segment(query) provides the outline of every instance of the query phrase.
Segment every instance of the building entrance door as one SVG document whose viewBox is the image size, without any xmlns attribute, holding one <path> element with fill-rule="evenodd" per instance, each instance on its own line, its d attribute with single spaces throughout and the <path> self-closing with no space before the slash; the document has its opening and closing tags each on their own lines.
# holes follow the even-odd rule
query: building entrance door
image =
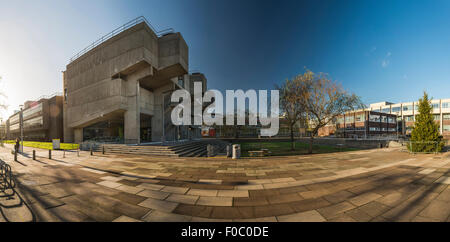
<svg viewBox="0 0 450 242">
<path fill-rule="evenodd" d="M 140 133 L 141 143 L 150 142 L 152 141 L 152 131 L 151 120 L 151 116 L 147 115 L 141 114 L 141 126 Z"/>
</svg>

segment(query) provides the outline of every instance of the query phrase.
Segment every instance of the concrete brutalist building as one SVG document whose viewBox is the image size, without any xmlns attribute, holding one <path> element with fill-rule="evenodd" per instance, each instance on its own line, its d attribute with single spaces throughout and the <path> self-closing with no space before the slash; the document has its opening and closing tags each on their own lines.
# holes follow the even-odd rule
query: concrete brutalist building
<svg viewBox="0 0 450 242">
<path fill-rule="evenodd" d="M 192 126 L 173 126 L 170 117 L 171 109 L 175 105 L 170 103 L 170 94 L 175 90 L 183 88 L 192 93 L 193 81 L 202 81 L 204 91 L 206 87 L 206 77 L 200 73 L 189 74 L 189 55 L 188 46 L 180 33 L 170 31 L 156 32 L 146 20 L 141 17 L 123 26 L 104 37 L 73 58 L 63 73 L 64 101 L 64 142 L 71 142 L 80 143 L 87 140 L 111 141 L 120 141 L 126 143 L 136 143 L 170 141 L 190 139 L 200 137 L 201 133 L 200 127 Z"/>
</svg>

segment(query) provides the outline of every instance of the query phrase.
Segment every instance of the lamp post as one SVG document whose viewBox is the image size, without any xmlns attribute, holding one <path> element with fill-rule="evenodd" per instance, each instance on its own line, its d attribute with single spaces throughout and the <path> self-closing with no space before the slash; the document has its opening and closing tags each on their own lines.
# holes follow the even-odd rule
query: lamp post
<svg viewBox="0 0 450 242">
<path fill-rule="evenodd" d="M 21 153 L 23 153 L 23 105 L 20 105 L 20 114 L 19 118 L 20 128 L 20 132 L 21 148 L 20 146 L 21 150 Z"/>
</svg>

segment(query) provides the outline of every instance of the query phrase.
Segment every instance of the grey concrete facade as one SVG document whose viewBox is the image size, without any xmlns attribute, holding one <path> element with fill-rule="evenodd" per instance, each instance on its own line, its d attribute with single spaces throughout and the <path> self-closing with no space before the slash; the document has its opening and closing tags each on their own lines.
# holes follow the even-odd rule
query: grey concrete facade
<svg viewBox="0 0 450 242">
<path fill-rule="evenodd" d="M 72 142 L 79 143 L 94 137 L 118 137 L 126 143 L 156 142 L 181 139 L 194 136 L 188 134 L 180 135 L 193 129 L 186 127 L 174 127 L 170 121 L 170 93 L 177 89 L 184 88 L 189 91 L 192 84 L 190 80 L 188 57 L 189 53 L 187 44 L 180 33 L 170 33 L 160 36 L 156 34 L 145 22 L 141 22 L 108 39 L 71 62 L 63 73 L 64 97 L 64 142 Z"/>
</svg>

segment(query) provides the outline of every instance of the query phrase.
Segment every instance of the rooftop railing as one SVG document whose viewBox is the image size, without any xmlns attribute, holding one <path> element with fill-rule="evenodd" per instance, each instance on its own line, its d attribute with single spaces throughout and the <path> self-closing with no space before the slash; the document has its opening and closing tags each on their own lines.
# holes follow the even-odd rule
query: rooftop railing
<svg viewBox="0 0 450 242">
<path fill-rule="evenodd" d="M 126 30 L 141 23 L 145 22 L 158 37 L 162 36 L 169 33 L 173 33 L 175 31 L 171 28 L 165 29 L 160 31 L 156 31 L 156 29 L 147 21 L 145 17 L 141 16 L 137 18 L 130 21 L 119 27 L 107 34 L 103 36 L 99 39 L 95 41 L 91 44 L 79 52 L 70 59 L 69 64 L 91 50 L 108 40 Z"/>
</svg>

